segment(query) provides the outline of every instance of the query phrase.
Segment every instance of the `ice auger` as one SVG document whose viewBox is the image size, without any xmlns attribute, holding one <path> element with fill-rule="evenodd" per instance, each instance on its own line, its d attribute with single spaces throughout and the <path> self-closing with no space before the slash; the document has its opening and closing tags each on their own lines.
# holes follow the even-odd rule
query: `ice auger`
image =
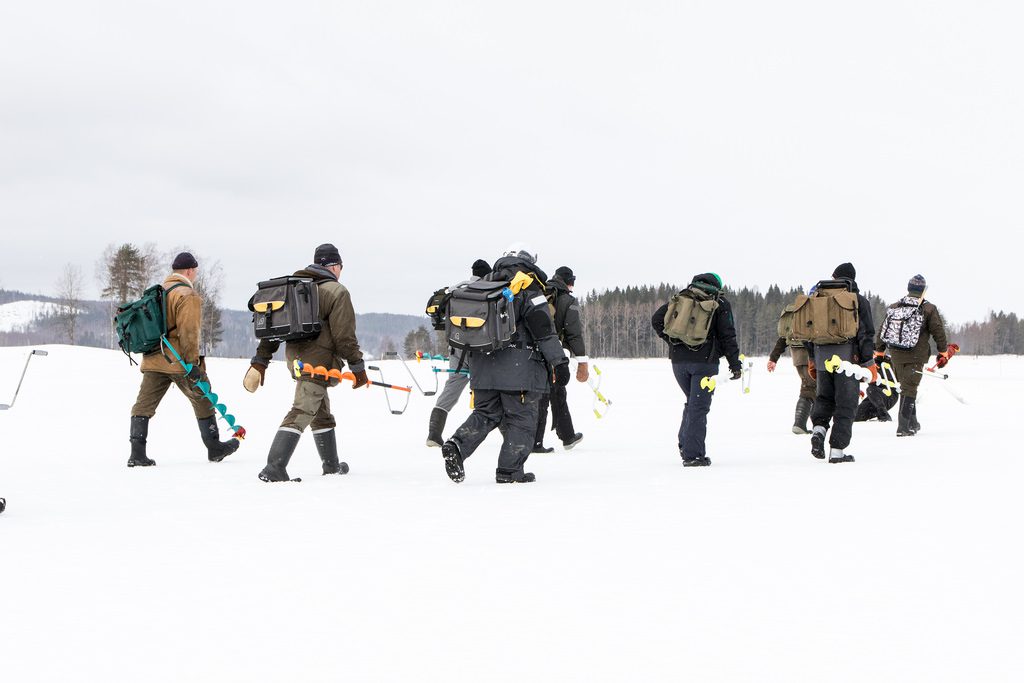
<svg viewBox="0 0 1024 683">
<path fill-rule="evenodd" d="M 236 418 L 227 412 L 226 406 L 220 402 L 217 394 L 211 392 L 211 385 L 207 382 L 201 380 L 193 384 L 213 406 L 216 412 L 227 424 L 233 431 L 233 437 L 241 440 L 245 438 L 246 432 L 244 427 L 236 423 Z M 194 365 L 185 361 L 164 335 L 161 339 L 161 346 L 168 348 L 187 374 L 191 372 Z"/>
</svg>

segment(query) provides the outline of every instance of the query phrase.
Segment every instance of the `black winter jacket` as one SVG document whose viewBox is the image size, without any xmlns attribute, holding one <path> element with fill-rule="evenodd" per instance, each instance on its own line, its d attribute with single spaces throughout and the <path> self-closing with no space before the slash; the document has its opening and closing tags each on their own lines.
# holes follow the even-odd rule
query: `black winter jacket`
<svg viewBox="0 0 1024 683">
<path fill-rule="evenodd" d="M 739 357 L 739 351 L 731 305 L 724 297 L 719 297 L 719 307 L 715 312 L 708 341 L 695 350 L 668 337 L 664 332 L 664 319 L 668 309 L 668 302 L 655 311 L 652 317 L 652 325 L 657 335 L 670 345 L 670 358 L 672 362 L 716 362 L 724 355 L 727 359 L 730 370 L 739 371 L 742 367 Z"/>
<path fill-rule="evenodd" d="M 870 302 L 859 291 L 857 283 L 853 280 L 847 280 L 850 286 L 850 291 L 856 293 L 858 298 L 858 313 L 859 323 L 857 337 L 849 342 L 853 345 L 854 359 L 858 364 L 867 367 L 874 364 L 873 355 L 875 340 L 875 332 Z M 814 343 L 806 342 L 805 346 L 807 347 L 810 358 L 814 359 L 815 347 Z"/>
<path fill-rule="evenodd" d="M 493 281 L 510 280 L 520 271 L 534 276 L 535 282 L 516 296 L 513 303 L 517 330 L 513 346 L 489 353 L 473 352 L 470 357 L 472 368 L 469 385 L 475 390 L 522 391 L 549 393 L 551 385 L 551 369 L 568 361 L 557 337 L 547 300 L 540 284 L 547 278 L 539 268 L 518 257 L 503 257 L 494 264 L 494 269 L 485 279 Z"/>
<path fill-rule="evenodd" d="M 578 301 L 568 289 L 568 285 L 558 278 L 553 278 L 546 283 L 549 290 L 554 290 L 554 323 L 556 332 L 562 345 L 566 348 L 577 358 L 585 358 L 586 354 L 580 308 Z"/>
</svg>

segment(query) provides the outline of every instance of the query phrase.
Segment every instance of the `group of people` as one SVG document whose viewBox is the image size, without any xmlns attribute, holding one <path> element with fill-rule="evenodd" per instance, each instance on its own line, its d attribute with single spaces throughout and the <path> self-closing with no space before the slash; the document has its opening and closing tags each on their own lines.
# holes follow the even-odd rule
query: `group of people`
<svg viewBox="0 0 1024 683">
<path fill-rule="evenodd" d="M 471 265 L 471 278 L 438 292 L 449 294 L 474 283 L 496 283 L 509 304 L 503 309 L 512 337 L 486 350 L 452 347 L 448 377 L 429 418 L 427 445 L 441 449 L 446 475 L 456 483 L 465 480 L 464 463 L 496 428 L 503 437 L 495 475 L 497 483 L 522 483 L 536 480 L 524 467 L 530 454 L 552 452 L 544 443 L 549 405 L 554 429 L 566 451 L 578 445 L 584 436 L 574 428 L 565 390 L 571 378 L 569 358 L 577 360 L 576 380 L 587 383 L 589 374 L 579 302 L 574 298 L 575 273 L 564 265 L 550 279 L 538 265 L 535 251 L 516 244 L 491 264 L 481 258 Z M 852 324 L 821 339 L 796 332 L 780 337 L 767 365 L 770 372 L 788 347 L 801 380 L 793 432 L 811 435 L 811 454 L 823 460 L 827 435 L 829 463 L 853 462 L 847 451 L 858 410 L 859 380 L 841 373 L 823 371 L 827 361 L 837 359 L 860 365 L 877 378 L 877 364 L 889 362 L 902 386 L 898 436 L 914 435 L 920 428 L 916 412 L 917 387 L 934 338 L 941 362 L 949 357 L 942 319 L 934 305 L 924 299 L 926 284 L 922 276 L 911 278 L 907 296 L 890 306 L 905 341 L 907 325 L 919 328 L 911 346 L 894 347 L 885 326 L 876 334 L 869 303 L 859 292 L 854 265 L 845 262 L 809 292 L 809 297 L 828 296 L 853 311 Z M 652 328 L 668 345 L 672 371 L 687 400 L 677 436 L 679 454 L 685 467 L 711 465 L 706 449 L 707 422 L 721 357 L 726 357 L 731 381 L 743 377 L 732 309 L 719 276 L 709 272 L 695 276 L 688 287 L 652 314 Z M 237 437 L 221 441 L 213 407 L 196 385 L 210 386 L 200 349 L 201 300 L 193 285 L 200 264 L 186 251 L 175 258 L 165 283 L 167 339 L 188 363 L 174 363 L 162 353 L 148 353 L 141 363 L 142 381 L 131 415 L 129 468 L 156 465 L 146 454 L 148 424 L 172 384 L 190 400 L 209 461 L 220 462 L 239 448 Z M 294 274 L 315 284 L 319 302 L 317 335 L 283 343 L 289 368 L 298 361 L 332 371 L 348 366 L 353 390 L 370 385 L 356 333 L 356 317 L 348 289 L 339 282 L 344 262 L 332 243 L 316 247 L 312 263 Z M 350 468 L 339 459 L 335 420 L 327 390 L 340 382 L 338 376 L 297 373 L 293 402 L 275 434 L 259 478 L 266 482 L 290 481 L 287 467 L 304 430 L 311 428 L 324 475 L 344 475 Z M 262 338 L 243 380 L 244 389 L 253 393 L 264 384 L 266 370 L 282 342 Z M 473 391 L 473 412 L 446 440 L 443 435 L 447 416 L 468 385 Z M 888 407 L 874 396 L 869 385 L 867 402 L 878 419 L 888 418 Z"/>
<path fill-rule="evenodd" d="M 916 405 L 918 389 L 934 344 L 937 354 L 937 367 L 944 367 L 951 355 L 943 319 L 936 306 L 925 298 L 928 283 L 920 273 L 909 278 L 906 295 L 887 308 L 885 318 L 876 332 L 869 303 L 859 292 L 854 265 L 845 262 L 836 268 L 829 283 L 846 282 L 850 292 L 857 293 L 859 322 L 855 338 L 830 344 L 817 344 L 792 336 L 780 336 L 769 357 L 767 368 L 772 373 L 783 352 L 789 347 L 795 369 L 801 381 L 792 431 L 797 434 L 812 434 L 812 455 L 823 459 L 825 438 L 831 422 L 829 462 L 852 462 L 854 457 L 845 451 L 851 440 L 853 422 L 875 419 L 881 422 L 891 422 L 890 410 L 899 402 L 896 436 L 901 437 L 913 436 L 921 430 Z M 859 402 L 861 381 L 849 375 L 819 371 L 835 356 L 868 368 L 872 378 L 863 391 L 864 400 Z M 875 381 L 882 364 L 888 364 L 899 387 L 898 391 L 887 391 Z M 812 293 L 824 283 L 817 283 Z"/>
</svg>

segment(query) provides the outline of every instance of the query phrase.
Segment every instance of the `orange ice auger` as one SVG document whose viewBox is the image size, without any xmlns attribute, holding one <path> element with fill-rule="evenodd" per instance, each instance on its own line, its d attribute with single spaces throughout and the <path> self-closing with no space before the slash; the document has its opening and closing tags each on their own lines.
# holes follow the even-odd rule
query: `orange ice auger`
<svg viewBox="0 0 1024 683">
<path fill-rule="evenodd" d="M 296 359 L 293 363 L 293 372 L 296 379 L 301 378 L 304 374 L 314 378 L 320 377 L 327 381 L 334 379 L 341 381 L 347 380 L 355 383 L 356 379 L 352 372 L 335 369 L 328 370 L 325 366 L 314 366 Z M 385 395 L 390 412 L 397 415 L 404 413 L 408 405 L 412 391 L 412 387 L 404 387 L 387 383 L 380 381 L 368 380 L 368 385 L 405 392 L 407 396 L 402 410 L 395 410 L 391 408 L 390 399 Z M 381 371 L 376 366 L 367 366 L 367 370 Z"/>
</svg>

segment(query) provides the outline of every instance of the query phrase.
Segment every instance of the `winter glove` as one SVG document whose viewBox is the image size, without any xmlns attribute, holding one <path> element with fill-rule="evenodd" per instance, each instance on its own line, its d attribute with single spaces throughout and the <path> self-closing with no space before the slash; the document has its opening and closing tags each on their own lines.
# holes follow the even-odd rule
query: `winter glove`
<svg viewBox="0 0 1024 683">
<path fill-rule="evenodd" d="M 198 383 L 202 379 L 202 375 L 200 369 L 200 365 L 201 364 L 197 363 L 192 365 L 190 370 L 186 373 L 186 377 L 194 384 Z"/>
<path fill-rule="evenodd" d="M 355 380 L 353 384 L 353 389 L 356 389 L 365 386 L 369 385 L 369 380 L 365 370 L 361 370 L 353 373 Z"/>
<path fill-rule="evenodd" d="M 567 362 L 557 365 L 554 369 L 554 383 L 558 386 L 562 387 L 567 386 L 570 380 L 570 374 Z"/>
<path fill-rule="evenodd" d="M 730 381 L 740 379 L 742 376 L 742 370 L 740 369 L 733 369 L 730 377 Z"/>
<path fill-rule="evenodd" d="M 867 367 L 871 374 L 871 378 L 870 383 L 873 384 L 878 380 L 879 375 L 878 368 L 879 367 L 877 364 L 873 364 Z"/>
<path fill-rule="evenodd" d="M 259 386 L 264 386 L 266 366 L 253 363 L 247 371 L 243 379 L 243 387 L 250 393 L 255 393 Z"/>
<path fill-rule="evenodd" d="M 778 364 L 774 361 L 769 360 L 767 364 L 767 369 L 769 373 L 770 373 L 774 372 Z"/>
<path fill-rule="evenodd" d="M 583 383 L 587 382 L 589 378 L 589 372 L 588 363 L 583 362 L 579 363 L 577 371 L 576 376 L 577 381 Z"/>
<path fill-rule="evenodd" d="M 949 351 L 948 351 L 937 354 L 936 361 L 936 366 L 939 368 L 944 368 L 948 362 L 950 357 Z"/>
<path fill-rule="evenodd" d="M 885 361 L 886 357 L 885 353 L 881 351 L 875 351 L 873 355 L 873 359 L 876 365 L 881 365 L 881 363 Z"/>
<path fill-rule="evenodd" d="M 817 377 L 816 366 L 813 360 L 814 359 L 810 359 L 807 366 L 808 375 L 813 379 L 816 380 Z"/>
</svg>

